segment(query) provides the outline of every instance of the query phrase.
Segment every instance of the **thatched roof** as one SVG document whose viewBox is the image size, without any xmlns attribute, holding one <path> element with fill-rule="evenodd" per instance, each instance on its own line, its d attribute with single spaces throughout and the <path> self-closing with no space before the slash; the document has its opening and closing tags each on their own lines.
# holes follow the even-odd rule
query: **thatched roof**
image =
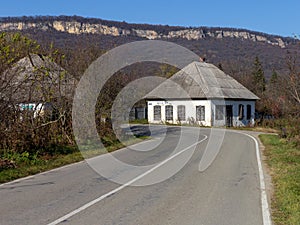
<svg viewBox="0 0 300 225">
<path fill-rule="evenodd" d="M 63 96 L 68 98 L 72 97 L 76 84 L 76 80 L 71 76 L 61 67 L 49 58 L 41 55 L 31 54 L 24 58 L 23 58 L 13 65 L 13 67 L 3 73 L 0 78 L 1 86 L 6 87 L 1 89 L 0 97 L 6 101 L 10 101 L 19 103 L 34 102 L 48 102 Z"/>
<path fill-rule="evenodd" d="M 168 81 L 163 83 L 151 92 L 144 97 L 147 99 L 184 99 L 188 98 L 197 99 L 240 99 L 255 100 L 259 99 L 258 97 L 234 79 L 225 73 L 215 66 L 211 64 L 203 62 L 193 62 L 172 76 Z"/>
</svg>

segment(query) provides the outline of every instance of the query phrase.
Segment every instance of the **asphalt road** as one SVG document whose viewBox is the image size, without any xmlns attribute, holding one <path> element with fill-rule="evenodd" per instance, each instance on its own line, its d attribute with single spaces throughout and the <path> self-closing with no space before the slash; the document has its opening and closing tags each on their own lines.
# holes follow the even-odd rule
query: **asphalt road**
<svg viewBox="0 0 300 225">
<path fill-rule="evenodd" d="M 59 224 L 126 224 L 152 225 L 156 224 L 239 225 L 259 225 L 263 223 L 261 200 L 261 189 L 259 177 L 259 171 L 256 156 L 255 142 L 249 137 L 243 134 L 230 131 L 225 133 L 221 148 L 215 159 L 205 171 L 199 172 L 199 162 L 203 157 L 211 137 L 211 130 L 202 128 L 199 135 L 193 128 L 168 127 L 165 136 L 160 127 L 156 127 L 152 130 L 153 139 L 137 144 L 131 148 L 119 150 L 114 153 L 115 158 L 127 165 L 133 165 L 142 170 L 136 170 L 114 165 L 105 155 L 93 158 L 86 162 L 82 162 L 33 176 L 0 186 L 0 224 Z M 99 171 L 105 176 L 100 176 L 95 170 Z M 90 165 L 94 166 L 93 170 Z"/>
</svg>

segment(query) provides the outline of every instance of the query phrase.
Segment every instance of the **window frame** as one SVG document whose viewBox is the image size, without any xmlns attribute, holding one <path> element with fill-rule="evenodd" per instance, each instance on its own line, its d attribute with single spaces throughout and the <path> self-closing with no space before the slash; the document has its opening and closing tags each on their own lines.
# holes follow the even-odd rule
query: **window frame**
<svg viewBox="0 0 300 225">
<path fill-rule="evenodd" d="M 186 121 L 186 106 L 184 105 L 178 105 L 177 108 L 177 117 L 178 121 Z"/>
<path fill-rule="evenodd" d="M 174 116 L 173 115 L 174 110 L 173 109 L 173 105 L 166 105 L 165 108 L 165 119 L 166 121 L 170 121 L 173 120 Z M 170 113 L 168 109 L 170 108 Z"/>
<path fill-rule="evenodd" d="M 203 105 L 200 105 L 196 106 L 196 121 L 205 121 L 205 106 Z"/>
<path fill-rule="evenodd" d="M 243 120 L 245 116 L 244 117 L 245 111 L 245 109 L 244 104 L 239 104 L 238 106 L 238 110 L 239 120 Z"/>
<path fill-rule="evenodd" d="M 249 104 L 247 104 L 247 111 L 246 115 L 247 113 L 246 118 L 247 120 L 251 120 L 252 115 L 251 117 L 252 111 L 252 106 Z"/>
<path fill-rule="evenodd" d="M 225 109 L 225 105 L 216 105 L 215 108 L 215 120 L 223 120 L 225 119 L 225 115 L 224 111 Z"/>
<path fill-rule="evenodd" d="M 153 111 L 154 121 L 161 121 L 161 106 L 160 105 L 156 105 L 153 107 Z M 159 114 L 158 111 L 155 110 L 158 108 L 159 108 Z"/>
</svg>

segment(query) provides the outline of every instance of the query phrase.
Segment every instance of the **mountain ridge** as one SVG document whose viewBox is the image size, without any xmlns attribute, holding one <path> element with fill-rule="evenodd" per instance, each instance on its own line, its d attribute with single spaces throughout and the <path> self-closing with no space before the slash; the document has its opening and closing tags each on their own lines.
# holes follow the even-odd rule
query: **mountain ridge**
<svg viewBox="0 0 300 225">
<path fill-rule="evenodd" d="M 0 17 L 0 31 L 16 31 L 33 30 L 51 31 L 51 30 L 73 34 L 92 34 L 109 35 L 119 37 L 124 37 L 129 36 L 143 38 L 151 40 L 163 39 L 164 40 L 182 38 L 180 39 L 193 40 L 198 40 L 210 38 L 222 39 L 223 38 L 238 38 L 244 40 L 249 40 L 255 42 L 261 42 L 282 48 L 286 48 L 289 44 L 294 42 L 295 38 L 285 37 L 258 32 L 245 29 L 233 28 L 209 27 L 191 27 L 175 26 L 161 25 L 139 24 L 132 24 L 124 22 L 113 21 L 91 18 L 87 18 L 76 16 L 37 16 L 33 17 Z"/>
<path fill-rule="evenodd" d="M 242 82 L 252 73 L 253 63 L 256 56 L 260 59 L 267 79 L 269 79 L 275 71 L 279 74 L 286 75 L 288 71 L 287 63 L 289 58 L 300 55 L 300 42 L 297 38 L 284 37 L 243 29 L 232 28 L 184 27 L 180 26 L 137 24 L 74 16 L 35 16 L 33 17 L 0 17 L 0 31 L 4 32 L 13 33 L 18 32 L 33 40 L 37 41 L 41 46 L 53 46 L 66 54 L 68 59 L 74 63 L 78 63 L 78 58 L 81 58 L 82 63 L 81 70 L 68 68 L 72 74 L 76 74 L 76 77 L 80 77 L 87 66 L 104 52 L 108 51 L 120 45 L 135 41 L 151 39 L 169 41 L 185 47 L 201 57 L 206 58 L 206 61 L 220 67 L 227 73 Z"/>
</svg>

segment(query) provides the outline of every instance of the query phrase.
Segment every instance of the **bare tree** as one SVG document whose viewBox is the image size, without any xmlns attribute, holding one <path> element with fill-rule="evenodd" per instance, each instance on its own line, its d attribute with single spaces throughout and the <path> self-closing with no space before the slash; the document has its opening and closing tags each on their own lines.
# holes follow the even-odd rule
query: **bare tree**
<svg viewBox="0 0 300 225">
<path fill-rule="evenodd" d="M 45 149 L 55 145 L 68 145 L 74 143 L 72 136 L 71 121 L 71 102 L 76 80 L 55 62 L 62 62 L 63 55 L 57 50 L 50 46 L 47 51 L 35 42 L 19 34 L 12 34 L 2 33 L 0 36 L 0 59 L 1 63 L 0 74 L 0 112 L 1 116 L 0 121 L 0 135 L 2 138 L 0 145 L 0 149 L 9 149 L 17 151 L 34 151 L 41 148 Z"/>
<path fill-rule="evenodd" d="M 288 55 L 287 61 L 287 65 L 289 72 L 288 76 L 286 78 L 286 89 L 289 94 L 292 98 L 299 106 L 300 104 L 300 72 L 297 61 L 297 55 Z"/>
</svg>

